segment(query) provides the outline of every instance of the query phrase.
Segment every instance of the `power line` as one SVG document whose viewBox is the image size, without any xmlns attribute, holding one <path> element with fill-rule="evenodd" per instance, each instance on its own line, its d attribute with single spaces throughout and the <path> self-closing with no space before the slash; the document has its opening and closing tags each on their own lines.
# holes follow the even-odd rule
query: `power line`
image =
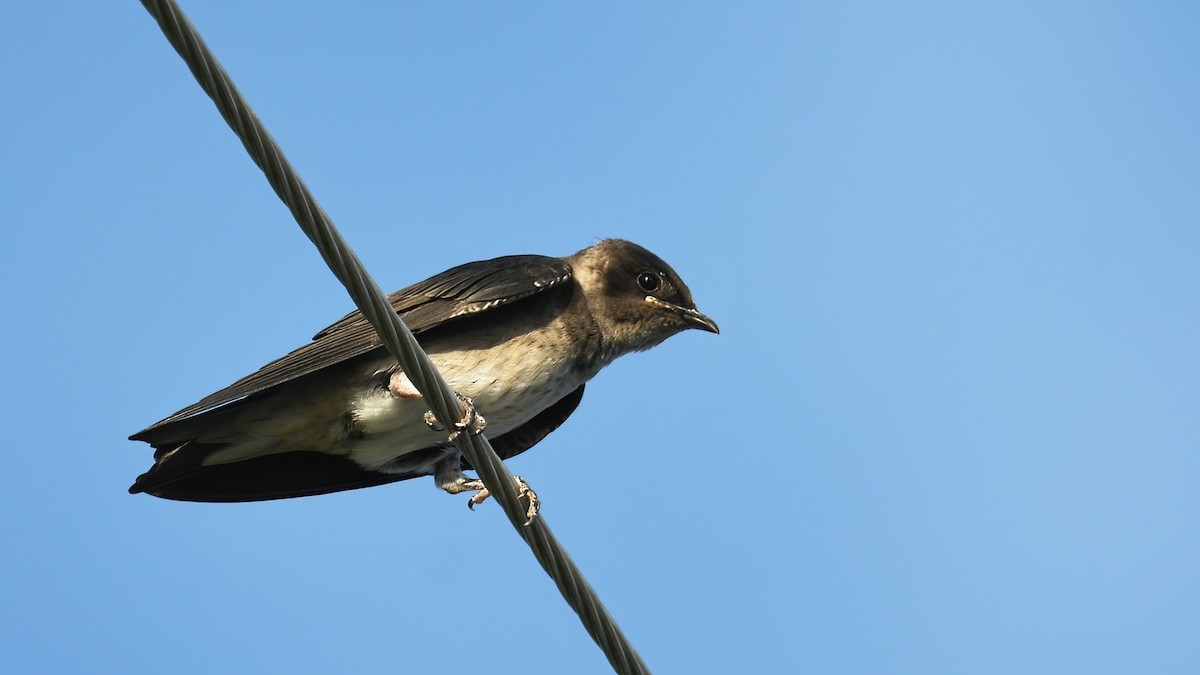
<svg viewBox="0 0 1200 675">
<path fill-rule="evenodd" d="M 269 182 L 363 314 L 374 327 L 386 347 L 430 405 L 435 416 L 448 429 L 464 415 L 459 399 L 439 374 L 428 357 L 283 154 L 174 0 L 141 0 L 242 143 Z M 453 440 L 502 507 L 512 524 L 525 541 L 614 668 L 621 675 L 650 672 L 540 515 L 527 524 L 527 514 L 519 499 L 513 477 L 482 434 L 459 433 Z"/>
</svg>

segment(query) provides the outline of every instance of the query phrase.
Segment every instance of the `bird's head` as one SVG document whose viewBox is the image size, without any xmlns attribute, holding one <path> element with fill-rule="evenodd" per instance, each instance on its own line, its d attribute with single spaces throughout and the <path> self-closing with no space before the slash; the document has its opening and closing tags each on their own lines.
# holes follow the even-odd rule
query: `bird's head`
<svg viewBox="0 0 1200 675">
<path fill-rule="evenodd" d="M 604 339 L 615 352 L 620 353 L 649 349 L 675 334 L 693 328 L 719 334 L 717 323 L 697 310 L 688 288 L 673 269 L 656 255 L 634 243 L 618 239 L 606 239 L 568 258 Z"/>
</svg>

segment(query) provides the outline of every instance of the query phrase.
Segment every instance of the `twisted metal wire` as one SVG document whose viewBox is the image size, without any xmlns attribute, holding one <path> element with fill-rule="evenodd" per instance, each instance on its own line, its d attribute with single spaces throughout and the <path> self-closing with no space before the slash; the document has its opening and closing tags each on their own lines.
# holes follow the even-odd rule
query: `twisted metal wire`
<svg viewBox="0 0 1200 675">
<path fill-rule="evenodd" d="M 173 0 L 141 0 L 242 143 L 320 254 L 419 391 L 424 395 L 437 419 L 448 429 L 462 417 L 461 404 L 408 329 L 283 154 L 189 21 Z M 522 537 L 618 674 L 641 674 L 650 672 L 588 583 L 540 516 L 528 524 L 512 476 L 484 436 L 461 432 L 454 441 L 502 507 L 512 525 Z"/>
</svg>

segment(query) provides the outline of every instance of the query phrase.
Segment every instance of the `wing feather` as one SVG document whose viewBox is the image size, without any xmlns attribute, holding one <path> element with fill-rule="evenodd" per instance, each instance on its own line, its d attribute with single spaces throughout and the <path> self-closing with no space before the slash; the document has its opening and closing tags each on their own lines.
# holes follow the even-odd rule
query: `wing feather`
<svg viewBox="0 0 1200 675">
<path fill-rule="evenodd" d="M 561 285 L 572 277 L 570 264 L 560 258 L 532 255 L 519 255 L 463 264 L 389 295 L 388 299 L 413 333 L 417 335 L 461 318 L 497 308 Z M 313 341 L 266 365 L 249 375 L 162 420 L 131 437 L 136 440 L 153 429 L 211 411 L 332 365 L 340 363 L 378 348 L 381 344 L 374 330 L 359 311 L 354 311 L 316 334 Z"/>
</svg>

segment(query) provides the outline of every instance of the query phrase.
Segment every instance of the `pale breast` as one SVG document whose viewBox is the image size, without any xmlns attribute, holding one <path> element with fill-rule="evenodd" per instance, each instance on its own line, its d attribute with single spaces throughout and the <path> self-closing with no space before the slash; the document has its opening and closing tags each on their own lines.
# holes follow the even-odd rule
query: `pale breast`
<svg viewBox="0 0 1200 675">
<path fill-rule="evenodd" d="M 486 433 L 492 438 L 515 429 L 583 383 L 591 375 L 577 370 L 568 344 L 548 338 L 542 333 L 482 349 L 452 349 L 431 353 L 431 358 L 452 389 L 474 401 L 478 412 L 486 419 Z M 352 402 L 352 413 L 356 426 L 363 434 L 351 443 L 350 457 L 365 468 L 386 471 L 403 464 L 394 461 L 404 454 L 445 443 L 448 432 L 431 430 L 423 419 L 428 406 L 424 399 L 397 396 L 384 387 L 364 393 Z"/>
</svg>

